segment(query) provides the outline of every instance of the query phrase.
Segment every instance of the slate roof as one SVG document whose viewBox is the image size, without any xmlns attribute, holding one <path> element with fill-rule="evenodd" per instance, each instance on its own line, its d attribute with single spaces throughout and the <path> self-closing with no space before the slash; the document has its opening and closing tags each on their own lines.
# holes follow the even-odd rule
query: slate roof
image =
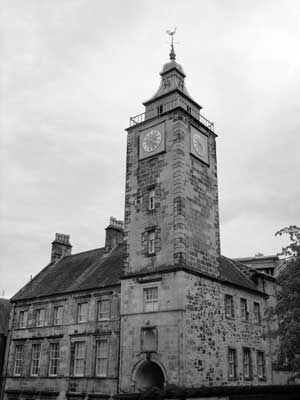
<svg viewBox="0 0 300 400">
<path fill-rule="evenodd" d="M 11 305 L 10 306 L 10 301 L 7 299 L 0 298 L 0 334 L 2 334 L 7 335 L 8 325 L 10 311 Z"/>
<path fill-rule="evenodd" d="M 123 274 L 123 259 L 125 248 L 124 244 L 120 244 L 108 253 L 105 253 L 105 248 L 96 249 L 64 257 L 56 263 L 47 266 L 32 280 L 12 298 L 12 301 L 16 301 L 74 292 L 117 285 L 120 284 L 120 279 Z M 220 255 L 219 262 L 219 269 L 220 273 L 219 280 L 250 290 L 259 290 L 252 278 L 254 270 L 242 264 Z"/>
<path fill-rule="evenodd" d="M 35 298 L 73 292 L 119 284 L 122 272 L 123 262 L 124 245 L 120 244 L 109 253 L 105 253 L 104 248 L 96 249 L 64 257 L 55 264 L 49 264 L 32 280 L 12 298 L 12 301 Z"/>
</svg>

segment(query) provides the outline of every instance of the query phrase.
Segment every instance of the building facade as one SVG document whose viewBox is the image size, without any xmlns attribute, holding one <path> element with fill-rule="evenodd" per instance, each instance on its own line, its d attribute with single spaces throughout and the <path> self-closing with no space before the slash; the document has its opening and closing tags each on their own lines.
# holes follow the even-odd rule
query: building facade
<svg viewBox="0 0 300 400">
<path fill-rule="evenodd" d="M 213 124 L 201 115 L 201 106 L 193 100 L 186 88 L 184 71 L 178 62 L 172 44 L 169 61 L 162 67 L 160 86 L 155 95 L 144 103 L 146 112 L 130 119 L 131 125 L 127 130 L 127 153 L 124 227 L 122 222 L 112 219 L 107 229 L 105 247 L 72 255 L 68 236 L 58 234 L 52 245 L 51 262 L 13 298 L 8 347 L 5 399 L 12 400 L 63 398 L 103 398 L 118 393 L 134 393 L 153 387 L 163 387 L 169 384 L 187 387 L 273 384 L 272 364 L 276 356 L 277 342 L 268 335 L 276 326 L 276 322 L 268 319 L 268 309 L 275 303 L 276 283 L 274 278 L 241 263 L 222 256 L 220 250 L 216 140 Z"/>
</svg>

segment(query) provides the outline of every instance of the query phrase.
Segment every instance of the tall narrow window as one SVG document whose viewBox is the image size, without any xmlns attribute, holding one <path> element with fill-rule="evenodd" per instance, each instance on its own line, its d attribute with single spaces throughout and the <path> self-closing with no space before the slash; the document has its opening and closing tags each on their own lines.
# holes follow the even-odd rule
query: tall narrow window
<svg viewBox="0 0 300 400">
<path fill-rule="evenodd" d="M 98 376 L 105 376 L 107 375 L 108 357 L 108 340 L 106 339 L 101 339 L 96 341 L 96 354 L 95 375 Z"/>
<path fill-rule="evenodd" d="M 154 254 L 155 252 L 155 232 L 153 231 L 151 232 L 149 232 L 148 243 L 148 253 L 150 254 Z"/>
<path fill-rule="evenodd" d="M 254 302 L 254 322 L 259 323 L 261 322 L 260 308 L 260 304 L 256 302 Z"/>
<path fill-rule="evenodd" d="M 236 355 L 236 349 L 230 348 L 228 350 L 228 375 L 230 380 L 236 379 L 237 375 L 236 370 L 237 372 Z"/>
<path fill-rule="evenodd" d="M 52 343 L 50 344 L 49 363 L 49 376 L 56 376 L 58 375 L 59 363 L 59 343 Z"/>
<path fill-rule="evenodd" d="M 97 320 L 105 320 L 109 319 L 110 315 L 110 300 L 108 299 L 102 299 L 98 301 L 98 311 Z"/>
<path fill-rule="evenodd" d="M 241 317 L 243 321 L 248 321 L 249 317 L 249 314 L 247 304 L 247 300 L 243 298 L 242 297 L 240 301 L 241 309 Z"/>
<path fill-rule="evenodd" d="M 26 328 L 27 324 L 28 311 L 27 310 L 23 310 L 19 312 L 19 316 L 18 325 L 19 328 Z"/>
<path fill-rule="evenodd" d="M 76 376 L 84 376 L 85 353 L 85 343 L 86 342 L 83 341 L 79 342 L 75 342 L 74 345 L 74 352 L 73 371 L 73 375 Z"/>
<path fill-rule="evenodd" d="M 55 306 L 53 310 L 53 324 L 56 325 L 61 325 L 63 321 L 63 306 Z"/>
<path fill-rule="evenodd" d="M 265 379 L 265 361 L 264 352 L 260 351 L 258 351 L 257 354 L 257 374 L 259 379 Z"/>
<path fill-rule="evenodd" d="M 245 379 L 251 379 L 252 377 L 252 372 L 251 357 L 251 353 L 249 348 L 243 348 L 243 374 Z"/>
<path fill-rule="evenodd" d="M 39 327 L 44 326 L 45 322 L 45 309 L 43 308 L 39 308 L 41 309 L 36 309 L 35 314 L 35 326 Z"/>
<path fill-rule="evenodd" d="M 149 288 L 145 288 L 144 291 L 144 311 L 148 312 L 151 311 L 157 311 L 158 309 L 158 288 L 156 287 L 153 287 Z"/>
<path fill-rule="evenodd" d="M 157 114 L 162 114 L 163 112 L 163 105 L 159 105 L 157 108 Z"/>
<path fill-rule="evenodd" d="M 22 375 L 22 371 L 24 359 L 24 345 L 16 345 L 15 349 L 14 366 L 14 375 L 16 376 L 20 376 Z"/>
<path fill-rule="evenodd" d="M 40 359 L 41 349 L 41 345 L 39 344 L 33 344 L 32 347 L 31 367 L 31 375 L 33 376 L 37 376 L 39 375 Z"/>
<path fill-rule="evenodd" d="M 87 322 L 88 310 L 88 304 L 87 302 L 83 302 L 78 304 L 77 317 L 77 321 L 78 323 Z"/>
<path fill-rule="evenodd" d="M 226 317 L 230 317 L 230 318 L 234 317 L 234 309 L 233 296 L 229 295 L 225 295 L 225 313 Z"/>
<path fill-rule="evenodd" d="M 155 189 L 151 189 L 149 192 L 149 196 L 148 209 L 150 210 L 154 210 L 156 206 L 155 202 L 155 198 L 156 194 Z"/>
</svg>

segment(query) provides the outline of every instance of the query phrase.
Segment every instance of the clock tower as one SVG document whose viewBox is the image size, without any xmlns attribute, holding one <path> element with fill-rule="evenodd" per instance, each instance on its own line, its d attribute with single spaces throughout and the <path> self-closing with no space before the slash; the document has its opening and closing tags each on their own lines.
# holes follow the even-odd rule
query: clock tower
<svg viewBox="0 0 300 400">
<path fill-rule="evenodd" d="M 190 274 L 208 275 L 214 279 L 219 277 L 218 260 L 220 253 L 216 148 L 214 125 L 201 115 L 201 107 L 190 95 L 186 88 L 184 68 L 177 62 L 172 40 L 169 62 L 162 67 L 160 85 L 155 95 L 143 103 L 145 107 L 144 113 L 130 118 L 127 142 L 125 213 L 124 229 L 126 249 L 121 290 L 121 330 L 120 391 L 135 391 L 152 386 L 161 386 L 165 383 L 185 384 L 188 373 L 184 363 L 183 334 L 185 328 L 184 313 Z"/>
</svg>

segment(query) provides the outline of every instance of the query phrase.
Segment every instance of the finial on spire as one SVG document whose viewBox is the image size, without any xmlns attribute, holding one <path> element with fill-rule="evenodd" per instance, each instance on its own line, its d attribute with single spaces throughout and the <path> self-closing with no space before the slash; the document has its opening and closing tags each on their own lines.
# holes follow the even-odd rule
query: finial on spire
<svg viewBox="0 0 300 400">
<path fill-rule="evenodd" d="M 171 49 L 169 54 L 170 58 L 170 60 L 174 60 L 176 59 L 176 55 L 174 49 L 174 45 L 173 38 L 176 32 L 176 27 L 172 30 L 167 30 L 166 33 L 171 36 Z"/>
</svg>

